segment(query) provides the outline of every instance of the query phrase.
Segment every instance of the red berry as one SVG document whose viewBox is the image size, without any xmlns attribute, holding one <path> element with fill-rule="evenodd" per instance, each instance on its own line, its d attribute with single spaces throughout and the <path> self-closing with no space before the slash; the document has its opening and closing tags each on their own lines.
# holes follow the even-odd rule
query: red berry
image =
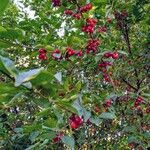
<svg viewBox="0 0 150 150">
<path fill-rule="evenodd" d="M 61 6 L 61 1 L 59 0 L 52 0 L 53 7 L 56 7 Z"/>
<path fill-rule="evenodd" d="M 77 129 L 79 127 L 77 123 L 72 121 L 70 124 L 71 128 L 73 129 Z"/>
<path fill-rule="evenodd" d="M 104 57 L 108 58 L 112 57 L 112 53 L 110 52 L 106 52 L 104 55 Z"/>
<path fill-rule="evenodd" d="M 64 13 L 66 15 L 71 15 L 69 16 L 73 15 L 73 11 L 69 9 L 67 10 L 65 10 Z"/>
<path fill-rule="evenodd" d="M 118 59 L 119 58 L 119 54 L 116 52 L 115 51 L 112 55 L 113 60 L 114 59 Z"/>
<path fill-rule="evenodd" d="M 105 103 L 106 107 L 110 107 L 112 103 L 112 101 L 113 100 L 109 99 L 108 100 L 107 99 Z"/>
<path fill-rule="evenodd" d="M 81 117 L 80 116 L 76 116 L 75 118 L 75 122 L 79 125 L 78 126 L 82 125 L 83 121 Z"/>
<path fill-rule="evenodd" d="M 39 55 L 39 59 L 42 60 L 47 60 L 47 57 L 45 53 L 40 53 Z"/>
<path fill-rule="evenodd" d="M 56 53 L 60 53 L 60 50 L 58 49 L 56 49 L 52 52 Z"/>
<path fill-rule="evenodd" d="M 82 51 L 78 51 L 77 53 L 76 51 L 76 55 L 80 57 L 81 55 L 82 57 L 83 53 Z"/>
<path fill-rule="evenodd" d="M 46 50 L 44 48 L 40 48 L 39 51 L 39 53 L 46 53 Z"/>
<path fill-rule="evenodd" d="M 78 20 L 81 19 L 81 14 L 79 13 L 75 13 L 77 14 L 73 14 L 73 17 Z"/>
</svg>

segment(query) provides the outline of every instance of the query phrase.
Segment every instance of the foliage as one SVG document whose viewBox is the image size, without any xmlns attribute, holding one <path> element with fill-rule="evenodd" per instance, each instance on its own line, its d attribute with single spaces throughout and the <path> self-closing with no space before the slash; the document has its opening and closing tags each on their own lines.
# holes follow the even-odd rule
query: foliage
<svg viewBox="0 0 150 150">
<path fill-rule="evenodd" d="M 133 149 L 144 150 L 150 147 L 150 126 L 149 122 L 150 106 L 149 84 L 148 80 L 150 64 L 149 63 L 149 50 L 150 46 L 148 28 L 149 19 L 148 12 L 150 6 L 147 0 L 114 1 L 98 0 L 42 0 L 20 0 L 16 5 L 13 1 L 1 0 L 0 9 L 0 109 L 0 149 L 15 149 L 19 150 L 50 149 L 92 149 L 96 150 L 107 149 L 113 149 L 123 150 Z M 34 17 L 30 17 L 30 12 L 34 13 Z M 31 11 L 26 12 L 27 8 Z"/>
</svg>

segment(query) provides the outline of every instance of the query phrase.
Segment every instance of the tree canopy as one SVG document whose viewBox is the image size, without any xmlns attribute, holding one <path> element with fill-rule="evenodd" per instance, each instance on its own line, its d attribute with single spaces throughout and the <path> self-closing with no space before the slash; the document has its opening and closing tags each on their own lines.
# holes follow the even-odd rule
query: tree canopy
<svg viewBox="0 0 150 150">
<path fill-rule="evenodd" d="M 149 81 L 150 59 L 149 22 L 150 24 L 149 11 L 150 5 L 148 0 L 69 0 L 11 0 L 0 0 L 0 109 L 0 149 L 13 150 L 68 150 L 128 150 L 132 149 L 145 150 L 150 147 L 150 106 Z"/>
</svg>

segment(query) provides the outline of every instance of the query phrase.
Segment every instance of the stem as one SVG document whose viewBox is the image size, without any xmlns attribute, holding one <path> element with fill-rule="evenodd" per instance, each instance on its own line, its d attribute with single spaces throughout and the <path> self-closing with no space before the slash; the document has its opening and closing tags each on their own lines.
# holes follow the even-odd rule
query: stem
<svg viewBox="0 0 150 150">
<path fill-rule="evenodd" d="M 124 82 L 130 87 L 136 91 L 138 91 L 138 89 L 133 86 L 127 81 L 123 78 L 122 79 L 123 83 Z"/>
</svg>

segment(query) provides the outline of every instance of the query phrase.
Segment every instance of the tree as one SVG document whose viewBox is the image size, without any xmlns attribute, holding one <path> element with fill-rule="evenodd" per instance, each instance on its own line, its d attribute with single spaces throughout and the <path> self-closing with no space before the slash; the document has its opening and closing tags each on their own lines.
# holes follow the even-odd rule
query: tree
<svg viewBox="0 0 150 150">
<path fill-rule="evenodd" d="M 116 1 L 96 0 L 90 1 L 80 0 L 46 0 L 40 1 L 26 0 L 16 4 L 8 0 L 1 0 L 0 11 L 0 103 L 1 110 L 0 113 L 0 147 L 3 149 L 31 150 L 32 149 L 90 149 L 100 150 L 101 149 L 116 149 L 123 150 L 134 149 L 143 150 L 149 147 L 150 134 L 149 117 L 150 112 L 149 91 L 149 84 L 148 80 L 149 72 L 149 56 L 148 25 L 149 19 L 148 14 L 149 2 L 146 0 Z M 34 17 L 30 18 L 29 13 L 34 12 Z M 26 11 L 28 7 L 29 12 Z"/>
</svg>

